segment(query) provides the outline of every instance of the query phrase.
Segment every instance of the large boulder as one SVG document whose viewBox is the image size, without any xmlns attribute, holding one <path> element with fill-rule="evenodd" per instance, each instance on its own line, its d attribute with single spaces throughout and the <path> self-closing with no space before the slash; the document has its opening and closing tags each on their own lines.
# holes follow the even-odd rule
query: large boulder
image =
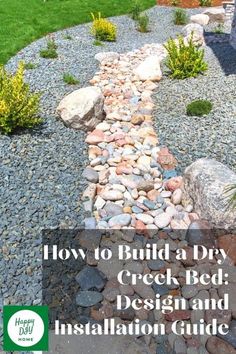
<svg viewBox="0 0 236 354">
<path fill-rule="evenodd" d="M 204 14 L 195 14 L 197 15 L 193 15 L 190 17 L 190 21 L 193 23 L 196 23 L 202 26 L 206 26 L 209 22 L 209 18 L 210 19 L 208 15 Z"/>
<path fill-rule="evenodd" d="M 204 14 L 209 16 L 210 22 L 217 22 L 224 23 L 226 19 L 226 16 L 225 11 L 223 7 L 219 8 L 210 8 L 204 11 Z"/>
<path fill-rule="evenodd" d="M 104 103 L 104 99 L 103 95 L 101 91 L 98 87 L 92 87 L 92 86 L 77 90 L 65 96 L 59 104 L 57 108 L 57 112 L 65 124 L 67 126 L 76 129 L 82 129 L 86 131 L 94 129 L 98 123 L 104 119 L 104 113 L 103 109 Z"/>
<path fill-rule="evenodd" d="M 204 29 L 200 24 L 194 23 L 190 23 L 183 28 L 182 32 L 186 39 L 188 40 L 192 37 L 195 45 L 203 45 L 205 41 L 204 40 Z"/>
<path fill-rule="evenodd" d="M 236 174 L 226 166 L 215 160 L 202 158 L 196 161 L 186 168 L 183 179 L 184 186 L 183 187 L 184 192 L 183 197 L 183 203 L 187 205 L 187 203 L 192 203 L 195 211 L 199 214 L 200 218 L 205 219 L 212 223 L 214 227 L 223 228 L 227 229 L 236 227 L 236 211 L 232 209 L 228 208 L 228 195 L 225 191 L 229 185 L 236 184 Z"/>
<path fill-rule="evenodd" d="M 163 58 L 156 55 L 152 55 L 148 57 L 142 62 L 142 63 L 138 65 L 138 67 L 134 69 L 134 73 L 137 77 L 139 80 L 144 81 L 150 80 L 151 81 L 160 81 L 162 77 L 162 72 L 160 66 L 160 64 L 162 59 Z"/>
</svg>

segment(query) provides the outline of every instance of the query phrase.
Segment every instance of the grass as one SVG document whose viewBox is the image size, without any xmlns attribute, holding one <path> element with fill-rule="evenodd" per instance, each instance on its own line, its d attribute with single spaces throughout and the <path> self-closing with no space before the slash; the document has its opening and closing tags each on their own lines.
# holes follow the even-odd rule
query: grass
<svg viewBox="0 0 236 354">
<path fill-rule="evenodd" d="M 42 0 L 0 0 L 0 63 L 4 63 L 21 49 L 35 40 L 47 34 L 64 28 L 91 21 L 91 12 L 101 12 L 104 17 L 120 15 L 126 13 L 130 13 L 131 9 L 131 2 L 126 0 L 68 0 L 64 1 L 60 0 L 48 0 L 45 2 Z M 155 5 L 156 0 L 142 0 L 142 10 Z"/>
<path fill-rule="evenodd" d="M 47 43 L 47 47 L 43 49 L 40 51 L 40 55 L 42 58 L 53 59 L 58 57 L 57 50 L 57 46 L 54 40 L 49 40 Z"/>
<path fill-rule="evenodd" d="M 27 70 L 32 70 L 36 68 L 37 68 L 37 64 L 31 63 L 33 62 L 29 62 L 24 64 L 24 68 Z"/>
<path fill-rule="evenodd" d="M 80 83 L 81 82 L 72 75 L 73 74 L 68 73 L 64 73 L 63 77 L 63 81 L 67 84 L 71 85 L 75 85 Z"/>
</svg>

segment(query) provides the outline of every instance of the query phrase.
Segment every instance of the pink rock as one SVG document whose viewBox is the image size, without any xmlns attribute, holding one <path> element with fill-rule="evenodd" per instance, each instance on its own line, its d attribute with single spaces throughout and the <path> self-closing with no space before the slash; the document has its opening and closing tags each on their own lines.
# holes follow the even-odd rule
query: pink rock
<svg viewBox="0 0 236 354">
<path fill-rule="evenodd" d="M 95 144 L 95 145 L 101 142 L 105 141 L 105 135 L 103 131 L 98 129 L 93 130 L 90 134 L 89 133 L 85 141 L 87 143 L 93 145 L 91 144 Z"/>
<path fill-rule="evenodd" d="M 170 153 L 168 148 L 164 147 L 166 148 L 161 148 L 159 153 L 158 154 L 157 162 L 161 165 L 163 169 L 168 170 L 174 169 L 177 165 L 177 161 L 174 156 Z"/>
<path fill-rule="evenodd" d="M 183 181 L 183 180 L 182 176 L 177 176 L 179 177 L 173 177 L 166 182 L 166 189 L 168 189 L 168 190 L 173 192 L 174 191 L 179 188 L 181 188 Z"/>
<path fill-rule="evenodd" d="M 191 318 L 191 311 L 187 310 L 176 310 L 171 313 L 167 314 L 165 314 L 165 320 L 173 322 L 179 320 L 187 320 Z"/>
</svg>

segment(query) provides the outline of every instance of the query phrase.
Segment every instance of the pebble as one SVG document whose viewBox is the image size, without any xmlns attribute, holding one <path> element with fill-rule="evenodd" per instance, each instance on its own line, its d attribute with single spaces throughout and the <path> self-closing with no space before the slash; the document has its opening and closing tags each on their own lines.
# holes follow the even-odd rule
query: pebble
<svg viewBox="0 0 236 354">
<path fill-rule="evenodd" d="M 99 179 L 99 177 L 98 172 L 94 170 L 94 169 L 90 167 L 86 167 L 84 171 L 83 172 L 82 176 L 88 180 L 89 181 L 93 183 L 97 183 Z"/>
<path fill-rule="evenodd" d="M 166 213 L 162 213 L 157 216 L 156 216 L 154 221 L 157 227 L 161 229 L 165 228 L 166 227 L 170 224 L 171 218 L 172 217 L 168 214 Z"/>
<path fill-rule="evenodd" d="M 123 214 L 122 214 L 114 216 L 110 219 L 108 223 L 111 228 L 118 225 L 119 226 L 127 226 L 129 225 L 131 221 L 131 217 L 130 214 L 125 213 Z"/>
<path fill-rule="evenodd" d="M 145 224 L 152 224 L 154 220 L 153 217 L 147 214 L 145 214 L 139 213 L 141 214 L 136 214 L 136 219 L 140 220 L 141 221 Z"/>
<path fill-rule="evenodd" d="M 105 285 L 105 280 L 103 275 L 99 272 L 97 268 L 86 266 L 79 273 L 76 277 L 76 280 L 80 286 L 81 290 L 90 290 L 94 288 L 99 291 L 103 289 Z"/>
<path fill-rule="evenodd" d="M 100 197 L 107 201 L 115 201 L 123 199 L 123 193 L 121 191 L 117 190 L 106 190 L 102 192 L 100 196 L 102 196 Z"/>
<path fill-rule="evenodd" d="M 103 300 L 103 296 L 100 292 L 92 291 L 81 291 L 77 294 L 76 299 L 76 303 L 78 306 L 85 307 L 90 307 L 97 304 Z"/>
</svg>

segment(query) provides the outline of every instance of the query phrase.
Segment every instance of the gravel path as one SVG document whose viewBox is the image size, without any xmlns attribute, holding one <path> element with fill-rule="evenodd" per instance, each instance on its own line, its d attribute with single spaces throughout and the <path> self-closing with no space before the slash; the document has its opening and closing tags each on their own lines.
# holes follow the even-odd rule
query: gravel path
<svg viewBox="0 0 236 354">
<path fill-rule="evenodd" d="M 101 47 L 93 46 L 93 39 L 89 33 L 89 25 L 84 25 L 58 32 L 54 36 L 58 48 L 59 58 L 55 60 L 47 60 L 39 57 L 39 50 L 45 47 L 46 39 L 40 39 L 27 47 L 10 60 L 7 66 L 8 70 L 14 70 L 18 61 L 32 62 L 38 65 L 36 69 L 27 71 L 26 78 L 33 90 L 42 91 L 42 113 L 45 123 L 37 129 L 10 137 L 0 136 L 0 198 L 1 202 L 0 209 L 2 216 L 0 220 L 0 228 L 2 234 L 4 257 L 0 262 L 1 283 L 6 285 L 1 288 L 0 296 L 4 297 L 6 303 L 29 304 L 39 302 L 41 297 L 40 292 L 40 259 L 41 229 L 60 226 L 73 228 L 79 226 L 83 217 L 78 201 L 81 193 L 84 189 L 85 183 L 81 178 L 82 170 L 87 163 L 83 132 L 74 131 L 64 127 L 54 114 L 57 104 L 66 93 L 88 84 L 88 80 L 93 76 L 98 67 L 93 56 L 98 52 L 106 50 L 113 50 L 123 52 L 140 47 L 146 43 L 157 42 L 162 43 L 170 36 L 180 32 L 181 28 L 173 25 L 171 13 L 173 9 L 156 7 L 149 10 L 152 31 L 146 34 L 141 34 L 135 30 L 134 22 L 126 16 L 119 17 L 112 19 L 118 26 L 118 39 L 116 43 L 108 43 Z M 184 140 L 181 136 L 182 132 L 180 125 L 183 121 L 180 116 L 169 119 L 167 112 L 168 100 L 164 93 L 165 86 L 185 99 L 180 89 L 183 84 L 187 94 L 191 83 L 190 79 L 184 83 L 172 83 L 168 80 L 164 80 L 157 93 L 158 106 L 157 115 L 157 128 L 161 135 L 161 140 L 175 150 L 171 140 L 178 137 L 180 142 Z M 225 99 L 233 96 L 233 78 L 224 78 L 223 74 L 210 69 L 215 77 L 211 84 L 215 91 L 207 92 L 215 97 L 215 101 L 222 99 L 222 86 Z M 219 108 L 218 113 L 223 111 L 221 126 L 216 124 L 215 134 L 219 135 L 219 129 L 224 128 L 224 139 L 218 139 L 218 143 L 222 140 L 224 158 L 233 161 L 229 154 L 233 152 L 231 147 L 227 149 L 226 142 L 231 140 L 226 131 L 232 112 L 232 105 L 230 101 Z M 63 72 L 69 72 L 77 77 L 80 81 L 80 85 L 72 87 L 65 84 L 62 79 Z M 173 106 L 173 100 L 177 99 L 177 94 L 172 99 L 171 107 L 177 111 L 177 107 L 184 107 L 180 103 Z M 205 82 L 210 83 L 206 78 L 201 78 L 200 92 Z M 214 149 L 214 144 L 208 144 L 209 135 L 205 134 L 206 143 Z M 67 34 L 72 35 L 72 40 L 64 39 Z M 226 88 L 223 80 L 232 84 Z M 229 130 L 233 140 L 233 125 Z M 169 141 L 168 134 L 176 130 Z M 209 127 L 213 125 L 209 117 Z M 191 10 L 191 14 L 200 10 Z M 209 55 L 213 57 L 212 53 L 209 49 Z M 200 94 L 197 89 L 195 95 Z M 188 133 L 190 129 L 185 128 Z"/>
</svg>

